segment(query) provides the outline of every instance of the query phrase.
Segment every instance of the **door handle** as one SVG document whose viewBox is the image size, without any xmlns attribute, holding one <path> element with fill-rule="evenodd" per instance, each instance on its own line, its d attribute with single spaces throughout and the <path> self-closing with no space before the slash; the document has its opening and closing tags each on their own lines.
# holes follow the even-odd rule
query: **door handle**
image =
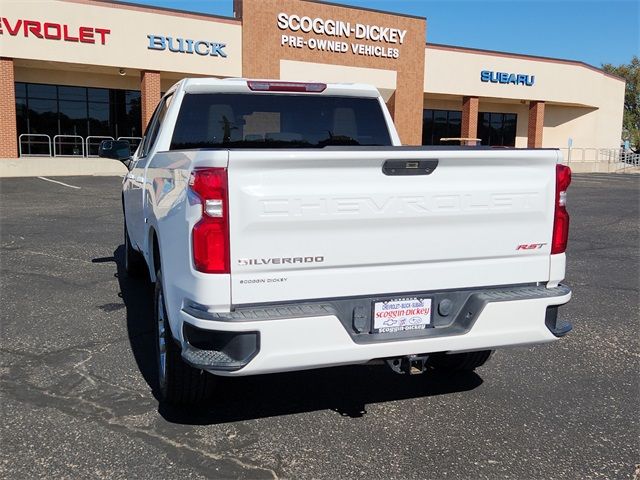
<svg viewBox="0 0 640 480">
<path fill-rule="evenodd" d="M 385 175 L 390 176 L 428 175 L 429 175 L 437 168 L 439 160 L 435 159 L 431 160 L 393 159 L 395 160 L 386 160 L 383 165 L 382 170 Z"/>
</svg>

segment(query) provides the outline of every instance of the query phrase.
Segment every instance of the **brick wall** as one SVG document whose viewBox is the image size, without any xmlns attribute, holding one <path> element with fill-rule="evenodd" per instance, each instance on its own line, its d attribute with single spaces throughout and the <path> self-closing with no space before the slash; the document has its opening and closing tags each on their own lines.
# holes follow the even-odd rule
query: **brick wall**
<svg viewBox="0 0 640 480">
<path fill-rule="evenodd" d="M 529 107 L 527 144 L 528 148 L 541 148 L 543 139 L 544 109 L 546 103 L 539 101 L 531 101 Z"/>
<path fill-rule="evenodd" d="M 161 88 L 160 73 L 153 71 L 141 71 L 141 101 L 142 123 L 142 131 L 144 132 L 161 97 Z"/>
<path fill-rule="evenodd" d="M 392 118 L 395 122 L 395 116 L 394 118 L 395 110 L 395 92 L 394 92 L 386 103 L 387 108 L 389 111 Z"/>
<path fill-rule="evenodd" d="M 420 145 L 422 141 L 422 122 L 426 23 L 425 19 L 405 16 L 318 2 L 301 0 L 234 0 L 235 13 L 242 16 L 243 55 L 242 60 L 243 77 L 280 79 L 280 60 L 288 60 L 396 71 L 396 89 L 393 101 L 388 104 L 402 142 L 411 145 Z M 308 38 L 318 35 L 280 30 L 277 25 L 278 12 L 328 19 L 338 19 L 343 21 L 396 28 L 407 31 L 404 43 L 389 45 L 399 49 L 400 55 L 397 59 L 358 55 L 349 52 L 341 54 L 333 52 L 281 46 L 281 34 L 298 35 Z M 353 38 L 329 37 L 333 40 L 374 45 L 387 45 Z M 345 77 L 344 82 L 351 81 Z"/>
<path fill-rule="evenodd" d="M 0 58 L 0 158 L 14 158 L 18 156 L 15 98 L 14 71 L 13 59 L 9 58 Z"/>
<path fill-rule="evenodd" d="M 463 97 L 462 119 L 461 128 L 461 138 L 477 138 L 477 125 L 479 102 L 479 97 L 467 97 Z M 475 142 L 472 141 L 468 144 L 475 145 Z"/>
</svg>

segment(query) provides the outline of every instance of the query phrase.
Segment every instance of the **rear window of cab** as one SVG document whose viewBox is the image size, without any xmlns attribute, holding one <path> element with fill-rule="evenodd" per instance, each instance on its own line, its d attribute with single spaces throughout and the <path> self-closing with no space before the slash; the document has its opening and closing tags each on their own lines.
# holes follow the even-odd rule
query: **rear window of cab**
<svg viewBox="0 0 640 480">
<path fill-rule="evenodd" d="M 391 139 L 379 100 L 374 98 L 280 94 L 197 94 L 185 94 L 174 130 L 170 150 L 213 148 L 321 148 L 325 146 L 391 146 Z"/>
</svg>

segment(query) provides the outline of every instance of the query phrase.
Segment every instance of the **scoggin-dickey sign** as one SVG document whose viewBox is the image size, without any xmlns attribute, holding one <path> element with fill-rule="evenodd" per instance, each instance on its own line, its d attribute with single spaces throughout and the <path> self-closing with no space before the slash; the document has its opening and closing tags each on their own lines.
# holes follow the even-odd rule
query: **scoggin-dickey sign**
<svg viewBox="0 0 640 480">
<path fill-rule="evenodd" d="M 281 47 L 286 47 L 331 52 L 339 54 L 351 53 L 357 55 L 396 59 L 400 57 L 400 50 L 396 46 L 404 44 L 407 30 L 385 26 L 353 23 L 336 19 L 312 18 L 308 16 L 291 15 L 280 11 L 277 16 L 277 25 L 280 30 L 291 32 L 291 34 L 282 34 L 280 42 Z M 301 36 L 300 33 L 314 35 L 310 37 Z M 358 41 L 376 42 L 374 44 L 362 43 Z"/>
</svg>

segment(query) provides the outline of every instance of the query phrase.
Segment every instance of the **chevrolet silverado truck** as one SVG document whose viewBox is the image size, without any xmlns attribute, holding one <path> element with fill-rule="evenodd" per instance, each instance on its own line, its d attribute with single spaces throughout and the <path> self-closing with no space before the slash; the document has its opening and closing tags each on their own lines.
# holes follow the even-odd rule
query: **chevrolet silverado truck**
<svg viewBox="0 0 640 480">
<path fill-rule="evenodd" d="M 181 80 L 164 94 L 134 155 L 125 141 L 104 141 L 99 155 L 124 161 L 130 169 L 123 182 L 125 268 L 129 275 L 147 274 L 155 286 L 154 317 L 160 397 L 175 404 L 199 403 L 214 393 L 218 376 L 243 376 L 353 364 L 385 363 L 398 373 L 412 374 L 434 369 L 445 371 L 472 370 L 484 364 L 497 348 L 553 342 L 572 328 L 558 317 L 558 307 L 570 301 L 571 290 L 563 284 L 569 219 L 565 204 L 571 173 L 555 149 L 495 149 L 484 147 L 403 147 L 380 93 L 368 85 L 201 78 Z"/>
</svg>

